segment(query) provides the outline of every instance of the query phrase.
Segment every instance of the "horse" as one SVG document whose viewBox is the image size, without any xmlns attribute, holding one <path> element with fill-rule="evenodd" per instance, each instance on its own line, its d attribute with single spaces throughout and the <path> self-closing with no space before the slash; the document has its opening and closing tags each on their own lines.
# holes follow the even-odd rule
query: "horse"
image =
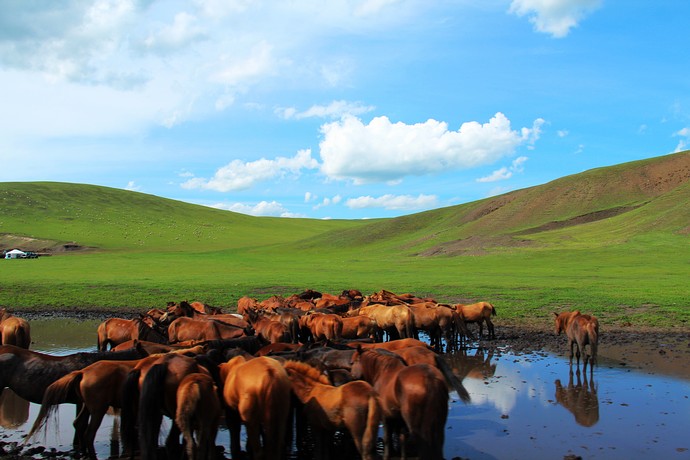
<svg viewBox="0 0 690 460">
<path fill-rule="evenodd" d="M 182 301 L 178 303 L 174 302 L 168 302 L 165 313 L 160 319 L 161 322 L 168 325 L 175 319 L 182 317 L 186 317 L 201 320 L 207 320 L 209 319 L 245 329 L 250 325 L 243 319 L 241 315 L 229 313 L 224 315 L 218 307 L 210 307 L 200 302 L 192 302 Z"/>
<path fill-rule="evenodd" d="M 277 343 L 281 342 L 288 343 L 293 343 L 293 336 L 288 326 L 277 320 L 275 321 L 265 316 L 260 315 L 257 311 L 251 310 L 247 313 L 247 315 L 249 322 L 257 335 L 261 337 L 269 343 Z"/>
<path fill-rule="evenodd" d="M 596 364 L 598 343 L 599 327 L 597 318 L 590 315 L 585 315 L 576 310 L 572 312 L 554 313 L 555 317 L 555 331 L 558 336 L 561 332 L 565 332 L 570 350 L 570 364 L 572 367 L 573 355 L 573 348 L 576 346 L 575 354 L 577 358 L 577 367 L 579 368 L 581 354 L 584 355 L 583 373 L 586 371 L 588 360 L 590 365 L 590 372 L 593 372 L 593 365 Z M 585 353 L 585 345 L 589 345 L 589 353 Z"/>
<path fill-rule="evenodd" d="M 222 412 L 217 388 L 212 377 L 204 373 L 192 373 L 183 378 L 178 387 L 176 395 L 177 403 L 175 422 L 181 431 L 185 441 L 187 457 L 188 460 L 212 460 L 215 456 L 215 442 Z"/>
<path fill-rule="evenodd" d="M 135 339 L 139 339 L 155 343 L 168 344 L 168 339 L 164 334 L 145 322 L 145 318 L 155 322 L 153 317 L 141 315 L 140 318 L 129 319 L 117 318 L 110 318 L 102 322 L 97 329 L 97 345 L 98 351 L 106 351 L 109 345 L 112 348 L 124 342 Z"/>
<path fill-rule="evenodd" d="M 588 383 L 587 374 L 583 372 L 582 379 L 579 372 L 577 372 L 577 384 L 575 385 L 573 381 L 573 372 L 570 372 L 568 385 L 564 388 L 559 378 L 555 382 L 556 389 L 555 392 L 556 401 L 571 412 L 574 416 L 576 422 L 581 426 L 590 427 L 596 424 L 599 420 L 599 403 L 596 389 L 593 377 L 590 378 Z"/>
<path fill-rule="evenodd" d="M 0 308 L 0 345 L 14 345 L 26 349 L 30 348 L 31 339 L 29 322 L 24 319 L 13 315 L 4 308 Z"/>
<path fill-rule="evenodd" d="M 483 301 L 471 304 L 455 304 L 453 307 L 463 319 L 465 323 L 477 323 L 479 328 L 479 337 L 481 338 L 483 334 L 483 324 L 486 323 L 488 334 L 490 339 L 495 339 L 494 323 L 491 320 L 491 316 L 496 316 L 496 309 L 491 303 Z"/>
<path fill-rule="evenodd" d="M 245 424 L 247 437 L 247 449 L 253 458 L 259 460 L 285 458 L 286 449 L 287 427 L 291 408 L 291 383 L 286 371 L 280 363 L 270 357 L 259 357 L 248 360 L 242 356 L 238 356 L 219 366 L 223 389 L 223 399 L 227 407 L 226 419 L 230 433 L 230 448 L 232 458 L 240 458 L 240 436 L 241 424 Z"/>
<path fill-rule="evenodd" d="M 17 395 L 13 391 L 8 389 L 2 392 L 0 396 L 0 427 L 10 429 L 16 429 L 23 425 L 28 420 L 30 411 L 30 403 Z"/>
<path fill-rule="evenodd" d="M 409 307 L 405 305 L 399 305 L 389 306 L 378 304 L 370 304 L 356 309 L 350 310 L 346 316 L 352 316 L 363 315 L 374 319 L 382 330 L 386 331 L 390 339 L 394 336 L 398 336 L 394 338 L 411 338 L 415 336 L 416 328 L 414 315 Z"/>
<path fill-rule="evenodd" d="M 345 317 L 341 318 L 343 325 L 341 336 L 344 339 L 360 339 L 369 338 L 375 341 L 380 341 L 380 328 L 375 320 L 366 316 L 356 316 L 354 317 Z"/>
<path fill-rule="evenodd" d="M 249 335 L 247 329 L 242 328 L 211 319 L 207 320 L 198 320 L 183 316 L 172 321 L 168 327 L 168 337 L 171 344 L 188 341 L 204 341 L 224 339 L 237 338 Z"/>
<path fill-rule="evenodd" d="M 384 459 L 390 458 L 393 446 L 393 432 L 400 432 L 399 437 L 402 457 L 406 459 L 408 447 L 415 448 L 420 459 L 443 459 L 444 431 L 448 413 L 449 390 L 443 375 L 437 368 L 424 364 L 406 365 L 403 359 L 396 354 L 379 349 L 365 350 L 358 348 L 352 358 L 352 377 L 363 379 L 371 384 L 379 395 L 383 415 L 384 439 Z"/>
<path fill-rule="evenodd" d="M 45 390 L 50 384 L 72 371 L 81 369 L 99 360 L 133 360 L 147 356 L 146 352 L 139 347 L 117 352 L 81 352 L 63 356 L 55 356 L 28 350 L 11 345 L 0 346 L 0 393 L 7 386 L 22 398 L 36 404 L 41 404 Z"/>
<path fill-rule="evenodd" d="M 198 373 L 210 374 L 206 368 L 197 363 L 195 359 L 181 354 L 167 353 L 162 355 L 153 355 L 139 361 L 129 373 L 123 384 L 122 396 L 121 425 L 125 449 L 133 457 L 137 431 L 140 445 L 140 453 L 143 460 L 155 460 L 158 447 L 158 439 L 163 416 L 166 416 L 174 421 L 177 411 L 177 389 L 181 381 L 189 374 Z M 165 444 L 167 454 L 169 458 L 178 456 L 180 429 L 176 423 L 172 423 Z"/>
<path fill-rule="evenodd" d="M 376 443 L 381 411 L 377 394 L 369 383 L 361 380 L 349 382 L 337 387 L 332 386 L 326 376 L 320 373 L 318 369 L 301 362 L 289 361 L 285 363 L 285 368 L 291 380 L 293 392 L 302 405 L 301 411 L 316 434 L 316 458 L 329 458 L 328 449 L 333 443 L 333 433 L 337 430 L 347 430 L 352 437 L 356 448 L 363 460 L 372 460 L 376 458 Z"/>
<path fill-rule="evenodd" d="M 46 423 L 57 410 L 60 404 L 78 401 L 82 406 L 75 419 L 73 425 L 80 452 L 93 459 L 97 459 L 94 443 L 97 432 L 109 407 L 121 408 L 124 383 L 130 371 L 138 364 L 139 360 L 118 361 L 114 360 L 101 360 L 89 365 L 82 369 L 73 371 L 58 379 L 46 388 L 39 412 L 30 431 L 27 436 L 27 441 L 39 431 L 46 427 Z"/>
<path fill-rule="evenodd" d="M 487 352 L 482 348 L 478 348 L 474 355 L 468 355 L 466 350 L 446 356 L 446 359 L 450 361 L 449 364 L 457 376 L 461 379 L 470 378 L 484 380 L 494 376 L 496 371 L 497 363 L 492 362 L 494 355 L 494 350 L 490 348 Z"/>
<path fill-rule="evenodd" d="M 336 314 L 316 313 L 311 313 L 305 315 L 300 318 L 300 323 L 302 327 L 307 327 L 314 341 L 327 340 L 338 341 L 342 338 L 343 323 L 342 318 Z"/>
<path fill-rule="evenodd" d="M 416 328 L 424 330 L 428 333 L 432 347 L 438 351 L 442 351 L 442 339 L 445 339 L 447 348 L 452 348 L 455 343 L 454 336 L 456 331 L 461 336 L 471 336 L 462 317 L 452 310 L 438 305 L 438 304 L 428 302 L 426 303 L 416 303 L 409 306 L 414 315 Z"/>
</svg>

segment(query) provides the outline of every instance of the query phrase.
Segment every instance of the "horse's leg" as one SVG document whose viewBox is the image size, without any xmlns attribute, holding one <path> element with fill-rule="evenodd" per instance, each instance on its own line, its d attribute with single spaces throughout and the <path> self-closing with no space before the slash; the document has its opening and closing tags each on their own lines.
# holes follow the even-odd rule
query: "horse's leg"
<svg viewBox="0 0 690 460">
<path fill-rule="evenodd" d="M 75 431 L 73 441 L 73 447 L 76 452 L 86 453 L 88 444 L 84 444 L 89 422 L 90 414 L 85 405 L 83 403 L 77 405 L 77 413 L 73 425 Z"/>
<path fill-rule="evenodd" d="M 487 324 L 487 327 L 490 339 L 495 339 L 495 335 L 494 326 L 493 322 L 488 318 L 485 319 L 485 320 Z"/>
<path fill-rule="evenodd" d="M 245 423 L 247 435 L 247 443 L 246 449 L 251 459 L 264 459 L 264 454 L 261 443 L 261 428 L 258 420 L 253 420 Z M 276 442 L 274 439 L 268 442 Z"/>
<path fill-rule="evenodd" d="M 227 422 L 230 438 L 230 446 L 231 457 L 234 459 L 239 459 L 241 451 L 240 441 L 241 423 L 241 419 L 238 412 L 229 408 L 226 412 L 226 424 Z"/>
<path fill-rule="evenodd" d="M 165 446 L 167 457 L 169 459 L 175 459 L 181 457 L 181 448 L 179 440 L 180 439 L 181 431 L 173 419 L 170 430 L 166 439 Z"/>
<path fill-rule="evenodd" d="M 97 457 L 94 444 L 96 435 L 104 417 L 107 407 L 103 410 L 95 410 L 91 413 L 91 417 L 83 440 L 84 443 L 82 448 L 91 459 L 96 459 Z"/>
<path fill-rule="evenodd" d="M 383 436 L 384 448 L 383 459 L 387 460 L 391 458 L 392 449 L 393 433 L 392 421 L 389 419 L 385 419 L 383 425 Z"/>
</svg>

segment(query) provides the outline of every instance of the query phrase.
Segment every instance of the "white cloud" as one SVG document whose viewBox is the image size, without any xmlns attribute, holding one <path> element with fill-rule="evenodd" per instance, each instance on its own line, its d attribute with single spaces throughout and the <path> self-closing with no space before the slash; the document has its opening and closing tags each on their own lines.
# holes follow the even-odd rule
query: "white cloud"
<svg viewBox="0 0 690 460">
<path fill-rule="evenodd" d="M 167 54 L 171 52 L 177 51 L 197 41 L 207 38 L 206 32 L 195 16 L 185 12 L 182 12 L 175 15 L 173 23 L 174 24 L 163 26 L 156 33 L 152 33 L 143 41 L 146 49 L 153 52 Z"/>
<path fill-rule="evenodd" d="M 409 195 L 397 195 L 387 194 L 379 197 L 363 196 L 356 198 L 351 198 L 346 201 L 346 206 L 352 209 L 375 208 L 383 208 L 391 210 L 413 210 L 435 208 L 438 204 L 438 198 L 434 195 L 427 195 L 421 194 L 416 197 Z"/>
<path fill-rule="evenodd" d="M 681 137 L 675 149 L 675 152 L 679 152 L 682 151 L 687 150 L 690 145 L 690 127 L 685 127 L 675 133 L 674 132 L 674 136 Z"/>
<path fill-rule="evenodd" d="M 320 144 L 321 170 L 329 178 L 343 180 L 352 179 L 356 184 L 398 181 L 407 175 L 423 175 L 456 169 L 470 168 L 491 163 L 510 155 L 523 143 L 533 144 L 539 136 L 543 119 L 536 119 L 532 128 L 523 128 L 519 131 L 512 130 L 508 118 L 501 113 L 497 113 L 489 122 L 482 124 L 474 121 L 465 123 L 456 131 L 449 131 L 446 123 L 430 119 L 426 122 L 410 125 L 399 122 L 394 124 L 386 117 L 376 117 L 368 125 L 354 117 L 348 116 L 339 121 L 325 124 L 320 128 L 324 138 Z"/>
<path fill-rule="evenodd" d="M 132 191 L 141 191 L 141 186 L 136 185 L 134 181 L 129 181 L 126 187 L 125 186 L 125 190 Z"/>
<path fill-rule="evenodd" d="M 536 31 L 549 34 L 556 38 L 562 38 L 568 35 L 572 28 L 577 27 L 580 22 L 588 15 L 595 10 L 599 8 L 602 2 L 601 0 L 513 0 L 508 11 L 519 16 L 529 16 L 529 21 L 533 24 Z"/>
<path fill-rule="evenodd" d="M 332 198 L 326 197 L 318 204 L 313 207 L 314 210 L 316 210 L 326 206 L 334 205 L 338 204 L 342 201 L 342 197 L 340 195 L 336 195 Z"/>
<path fill-rule="evenodd" d="M 514 173 L 519 173 L 524 171 L 523 164 L 529 159 L 525 156 L 521 156 L 512 161 L 511 167 L 503 167 L 495 171 L 488 176 L 480 178 L 475 181 L 480 182 L 493 182 L 501 180 L 505 180 L 511 178 Z"/>
<path fill-rule="evenodd" d="M 568 130 L 558 130 L 557 133 L 558 137 L 563 138 L 567 136 L 568 136 L 569 133 Z"/>
<path fill-rule="evenodd" d="M 273 160 L 262 159 L 249 162 L 234 160 L 216 171 L 215 175 L 210 179 L 194 177 L 181 184 L 182 188 L 189 189 L 201 189 L 225 192 L 247 189 L 259 182 L 289 175 L 296 177 L 300 175 L 302 169 L 314 169 L 318 168 L 318 162 L 312 158 L 310 150 L 300 150 L 293 158 L 279 157 Z"/>
<path fill-rule="evenodd" d="M 340 118 L 347 115 L 359 115 L 373 111 L 376 107 L 364 105 L 359 102 L 350 102 L 341 100 L 331 102 L 328 106 L 319 105 L 315 105 L 302 112 L 298 112 L 295 107 L 276 109 L 275 113 L 286 119 L 300 119 L 317 117 L 320 118 Z"/>
<path fill-rule="evenodd" d="M 226 203 L 220 203 L 209 206 L 211 207 L 254 216 L 290 217 L 305 217 L 301 215 L 292 213 L 288 210 L 280 203 L 276 201 L 262 201 L 254 205 L 249 205 L 241 203 L 234 203 L 230 204 Z"/>
</svg>

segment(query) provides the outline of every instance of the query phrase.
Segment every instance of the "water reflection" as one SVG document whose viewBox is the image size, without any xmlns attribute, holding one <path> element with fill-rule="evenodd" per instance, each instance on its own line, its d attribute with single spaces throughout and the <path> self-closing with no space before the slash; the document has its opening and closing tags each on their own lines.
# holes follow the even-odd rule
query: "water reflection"
<svg viewBox="0 0 690 460">
<path fill-rule="evenodd" d="M 574 416 L 577 423 L 582 426 L 590 427 L 596 424 L 599 420 L 599 401 L 593 375 L 590 375 L 589 380 L 586 372 L 580 373 L 579 369 L 575 373 L 577 381 L 576 385 L 573 382 L 573 371 L 569 371 L 569 379 L 567 387 L 563 387 L 560 379 L 555 380 L 556 391 L 555 396 L 557 402 L 571 412 Z"/>
<path fill-rule="evenodd" d="M 454 353 L 446 355 L 446 357 L 451 366 L 454 373 L 461 379 L 469 378 L 476 379 L 486 379 L 495 375 L 497 363 L 492 361 L 495 355 L 493 349 L 487 351 L 480 347 L 472 354 L 471 350 L 466 349 L 460 350 Z"/>
<path fill-rule="evenodd" d="M 4 428 L 16 428 L 26 423 L 28 419 L 30 403 L 17 395 L 9 388 L 4 390 L 0 396 L 0 426 Z"/>
</svg>

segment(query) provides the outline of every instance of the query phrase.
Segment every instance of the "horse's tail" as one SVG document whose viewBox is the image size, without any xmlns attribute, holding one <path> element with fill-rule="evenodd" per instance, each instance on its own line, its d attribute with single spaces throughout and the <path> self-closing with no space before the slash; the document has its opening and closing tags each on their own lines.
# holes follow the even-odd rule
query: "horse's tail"
<svg viewBox="0 0 690 460">
<path fill-rule="evenodd" d="M 410 309 L 408 319 L 405 324 L 406 336 L 409 338 L 415 338 L 417 330 L 416 326 L 415 317 L 411 310 Z"/>
<path fill-rule="evenodd" d="M 456 376 L 449 365 L 445 360 L 442 355 L 436 354 L 436 365 L 443 375 L 451 388 L 457 392 L 461 400 L 465 403 L 470 403 L 471 398 L 467 390 L 462 383 L 461 379 Z"/>
<path fill-rule="evenodd" d="M 144 460 L 152 460 L 156 458 L 156 453 L 158 445 L 158 438 L 163 416 L 162 410 L 165 385 L 165 380 L 168 370 L 166 364 L 162 363 L 153 365 L 148 371 L 142 384 L 139 405 L 138 422 L 139 426 L 141 458 Z"/>
<path fill-rule="evenodd" d="M 590 323 L 587 328 L 588 328 L 588 332 L 590 340 L 590 348 L 591 352 L 590 363 L 590 370 L 592 365 L 597 363 L 598 339 L 598 327 L 596 324 Z"/>
<path fill-rule="evenodd" d="M 47 421 L 51 416 L 57 412 L 61 403 L 72 402 L 81 398 L 79 387 L 83 374 L 81 370 L 71 372 L 52 383 L 46 388 L 38 415 L 24 442 L 26 444 L 37 432 L 46 427 Z"/>
<path fill-rule="evenodd" d="M 496 308 L 491 304 L 489 304 L 489 305 L 491 309 L 491 314 L 492 316 L 496 316 L 497 314 Z"/>
<path fill-rule="evenodd" d="M 97 331 L 97 347 L 99 352 L 106 351 L 107 347 L 108 338 L 107 337 L 107 320 L 98 325 Z"/>
<path fill-rule="evenodd" d="M 130 371 L 123 385 L 122 400 L 122 405 L 120 417 L 121 420 L 120 425 L 121 436 L 123 444 L 123 449 L 124 453 L 129 453 L 129 457 L 133 460 L 137 441 L 137 436 L 136 423 L 138 410 L 139 394 L 139 380 L 141 372 L 138 368 Z"/>
<path fill-rule="evenodd" d="M 362 452 L 360 452 L 362 458 L 376 458 L 376 444 L 378 437 L 378 427 L 381 420 L 381 407 L 376 393 L 372 392 L 368 399 L 367 417 L 366 426 L 361 440 Z"/>
<path fill-rule="evenodd" d="M 291 384 L 288 377 L 284 379 L 270 371 L 269 377 L 271 381 L 269 384 L 271 389 L 267 391 L 268 397 L 266 403 L 266 408 L 271 410 L 264 410 L 263 417 L 263 428 L 265 435 L 265 439 L 270 440 L 264 446 L 265 458 L 276 459 L 285 458 L 287 435 L 287 427 L 289 420 L 291 405 Z"/>
</svg>

